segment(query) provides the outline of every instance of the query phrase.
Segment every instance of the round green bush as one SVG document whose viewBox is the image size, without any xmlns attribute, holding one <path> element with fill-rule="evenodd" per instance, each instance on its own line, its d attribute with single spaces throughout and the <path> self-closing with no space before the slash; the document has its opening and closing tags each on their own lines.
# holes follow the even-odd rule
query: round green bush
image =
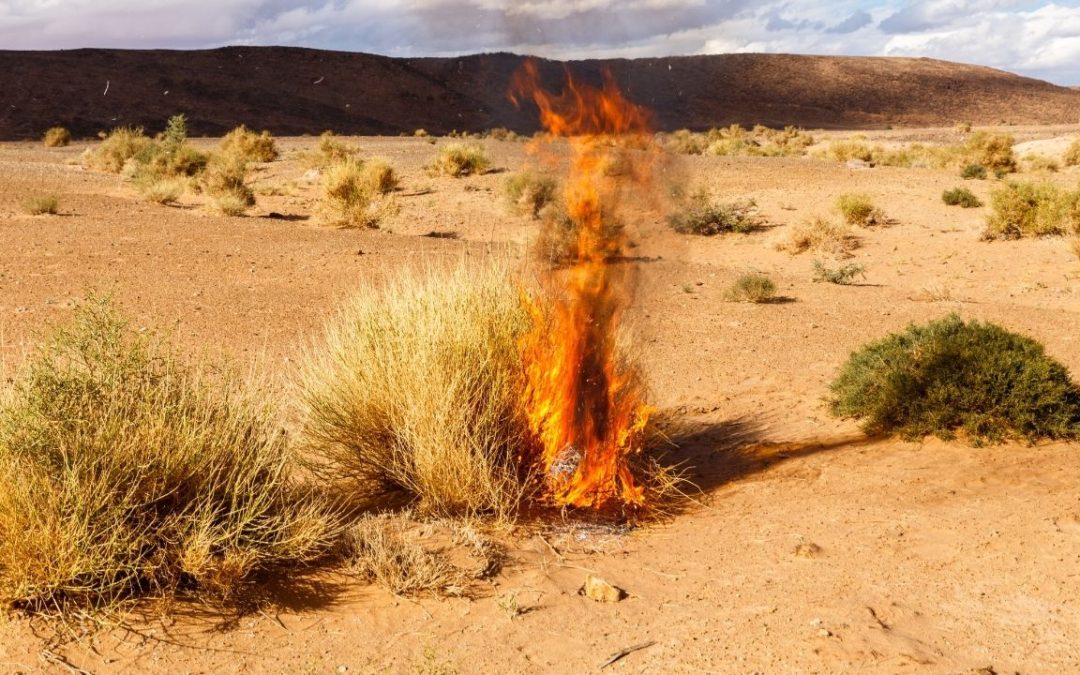
<svg viewBox="0 0 1080 675">
<path fill-rule="evenodd" d="M 921 326 L 911 325 L 905 330 L 869 344 L 852 354 L 831 386 L 831 411 L 837 416 L 861 420 L 867 433 L 896 433 L 906 438 L 918 438 L 930 434 L 949 439 L 960 429 L 976 444 L 1013 437 L 1029 439 L 1076 437 L 1080 424 L 1080 389 L 1071 380 L 1065 366 L 1045 354 L 1042 344 L 989 323 L 964 322 L 956 314 Z"/>
</svg>

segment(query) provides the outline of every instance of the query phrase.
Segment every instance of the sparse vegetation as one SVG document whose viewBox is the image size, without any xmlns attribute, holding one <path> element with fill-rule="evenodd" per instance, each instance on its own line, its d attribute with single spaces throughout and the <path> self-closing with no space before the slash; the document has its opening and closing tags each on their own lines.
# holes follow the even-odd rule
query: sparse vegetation
<svg viewBox="0 0 1080 675">
<path fill-rule="evenodd" d="M 64 147 L 70 144 L 72 139 L 70 131 L 63 127 L 57 126 L 48 129 L 43 136 L 43 142 L 46 147 Z"/>
<path fill-rule="evenodd" d="M 1063 162 L 1065 166 L 1076 166 L 1080 165 L 1080 138 L 1077 138 L 1066 150 L 1063 156 Z"/>
<path fill-rule="evenodd" d="M 740 276 L 724 293 L 724 300 L 732 302 L 766 303 L 772 301 L 776 294 L 776 285 L 767 275 L 756 273 L 748 273 Z"/>
<path fill-rule="evenodd" d="M 505 183 L 505 193 L 512 208 L 518 212 L 538 219 L 546 206 L 555 200 L 558 187 L 557 181 L 550 176 L 527 171 L 509 177 Z"/>
<path fill-rule="evenodd" d="M 943 192 L 942 199 L 945 204 L 951 206 L 959 206 L 963 208 L 977 208 L 982 206 L 983 204 L 974 193 L 967 189 L 959 187 Z"/>
<path fill-rule="evenodd" d="M 1080 228 L 1080 190 L 1067 192 L 1050 183 L 1012 182 L 994 191 L 991 195 L 992 212 L 989 217 L 984 239 L 1002 238 L 1015 239 L 1023 237 L 1053 235 Z"/>
<path fill-rule="evenodd" d="M 825 282 L 840 285 L 849 285 L 853 283 L 856 277 L 860 277 L 865 278 L 865 266 L 858 264 L 846 264 L 834 269 L 828 267 L 820 261 L 815 260 L 813 264 L 813 279 L 814 283 Z"/>
<path fill-rule="evenodd" d="M 360 160 L 350 159 L 332 166 L 324 173 L 322 188 L 322 207 L 326 221 L 330 224 L 342 227 L 377 227 L 382 215 L 377 198 L 379 193 L 378 182 Z"/>
<path fill-rule="evenodd" d="M 219 152 L 226 154 L 232 154 L 252 162 L 271 162 L 278 158 L 279 154 L 273 136 L 267 131 L 257 133 L 249 129 L 243 124 L 228 133 L 222 140 L 219 146 Z"/>
<path fill-rule="evenodd" d="M 26 212 L 31 215 L 54 215 L 58 213 L 59 205 L 59 201 L 57 197 L 53 195 L 44 195 L 32 197 L 25 202 L 24 207 Z"/>
<path fill-rule="evenodd" d="M 847 224 L 866 227 L 883 224 L 887 221 L 883 212 L 875 206 L 871 198 L 864 194 L 844 194 L 837 199 L 836 208 Z"/>
<path fill-rule="evenodd" d="M 981 180 L 985 180 L 987 177 L 987 168 L 981 164 L 974 163 L 965 165 L 961 172 L 961 178 L 968 180 L 974 179 Z"/>
<path fill-rule="evenodd" d="M 831 412 L 842 417 L 859 419 L 868 433 L 896 433 L 911 439 L 933 434 L 948 439 L 961 429 L 975 442 L 996 441 L 1015 436 L 1031 440 L 1042 438 L 1075 438 L 1080 422 L 1080 390 L 1070 380 L 1066 367 L 1046 355 L 1040 343 L 989 323 L 967 322 L 954 315 L 922 326 L 910 325 L 906 330 L 867 345 L 853 353 L 832 385 Z"/>
<path fill-rule="evenodd" d="M 690 196 L 683 204 L 669 215 L 668 222 L 675 231 L 684 234 L 694 234 L 708 236 L 731 232 L 740 233 L 748 233 L 760 227 L 763 221 L 758 214 L 756 203 L 752 200 L 737 202 L 723 202 L 715 200 L 705 191 L 699 191 Z"/>
<path fill-rule="evenodd" d="M 1060 167 L 1057 161 L 1044 155 L 1034 154 L 1028 154 L 1023 159 L 1023 165 L 1026 171 L 1032 172 L 1053 173 L 1059 171 Z"/>
<path fill-rule="evenodd" d="M 87 151 L 83 157 L 83 164 L 89 168 L 115 173 L 120 173 L 127 161 L 146 151 L 154 142 L 145 135 L 142 128 L 121 127 L 113 130 L 95 147 Z"/>
<path fill-rule="evenodd" d="M 325 552 L 334 524 L 320 503 L 298 489 L 290 475 L 291 458 L 283 434 L 267 408 L 255 402 L 228 372 L 217 372 L 211 377 L 180 363 L 157 337 L 130 329 L 107 301 L 93 299 L 78 309 L 71 324 L 57 329 L 39 346 L 0 403 L 0 603 L 7 608 L 47 614 L 110 609 L 137 597 L 168 598 L 181 593 L 232 601 L 257 572 L 285 563 L 290 569 Z"/>
<path fill-rule="evenodd" d="M 825 218 L 817 217 L 792 228 L 785 239 L 776 244 L 776 248 L 795 255 L 812 250 L 825 252 L 840 256 L 849 256 L 851 251 L 858 247 L 859 243 L 847 225 L 836 223 Z"/>
<path fill-rule="evenodd" d="M 984 131 L 976 131 L 970 135 L 968 139 L 962 147 L 961 154 L 968 164 L 979 164 L 991 170 L 1009 173 L 1016 171 L 1016 161 L 1013 149 L 1016 140 L 1012 135 L 1005 133 L 996 133 Z"/>
<path fill-rule="evenodd" d="M 366 287 L 334 320 L 321 347 L 309 358 L 303 387 L 308 445 L 321 460 L 320 473 L 360 503 L 396 492 L 413 497 L 422 512 L 444 515 L 490 514 L 498 518 L 512 516 L 528 489 L 518 455 L 530 432 L 522 410 L 523 382 L 519 341 L 532 324 L 519 290 L 498 270 L 470 270 L 463 267 L 448 275 L 407 276 L 382 288 Z"/>
<path fill-rule="evenodd" d="M 381 195 L 386 195 L 394 191 L 399 186 L 400 180 L 395 170 L 388 160 L 380 157 L 375 157 L 363 162 L 362 170 L 365 181 L 374 192 Z"/>
<path fill-rule="evenodd" d="M 898 147 L 871 146 L 862 137 L 831 142 L 823 156 L 841 162 L 852 160 L 864 161 L 873 165 L 912 168 L 928 168 L 962 167 L 970 165 L 980 165 L 1003 175 L 1016 170 L 1016 161 L 1012 148 L 1014 141 L 1012 135 L 977 131 L 968 136 L 967 140 L 961 145 L 932 146 L 921 144 L 911 144 Z"/>
<path fill-rule="evenodd" d="M 186 191 L 186 185 L 183 180 L 175 178 L 157 178 L 137 186 L 141 194 L 149 201 L 160 204 L 172 204 L 178 201 Z"/>
<path fill-rule="evenodd" d="M 353 158 L 360 153 L 359 148 L 340 139 L 331 131 L 327 130 L 320 135 L 319 140 L 313 152 L 304 154 L 304 159 L 309 166 L 320 168 L 342 163 Z"/>
<path fill-rule="evenodd" d="M 247 160 L 238 155 L 218 153 L 212 156 L 201 178 L 203 188 L 212 199 L 216 208 L 224 214 L 231 216 L 239 216 L 256 203 L 254 192 L 247 182 L 249 167 Z"/>
<path fill-rule="evenodd" d="M 439 147 L 434 163 L 429 168 L 432 175 L 445 175 L 455 177 L 463 177 L 483 174 L 490 168 L 490 161 L 481 145 L 453 143 Z"/>
</svg>

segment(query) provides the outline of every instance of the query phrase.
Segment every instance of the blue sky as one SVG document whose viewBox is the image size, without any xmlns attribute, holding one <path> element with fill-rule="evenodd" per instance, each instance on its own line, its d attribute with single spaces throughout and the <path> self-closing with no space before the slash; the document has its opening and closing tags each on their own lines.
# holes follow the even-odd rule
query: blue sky
<svg viewBox="0 0 1080 675">
<path fill-rule="evenodd" d="M 200 48 L 230 44 L 293 45 L 407 56 L 459 54 L 486 51 L 512 51 L 561 58 L 622 57 L 738 52 L 772 52 L 930 57 L 992 66 L 1069 85 L 1080 85 L 1080 0 L 1027 1 L 1005 0 L 839 0 L 826 3 L 799 0 L 0 0 L 0 47 L 10 49 L 46 49 L 79 47 Z"/>
</svg>

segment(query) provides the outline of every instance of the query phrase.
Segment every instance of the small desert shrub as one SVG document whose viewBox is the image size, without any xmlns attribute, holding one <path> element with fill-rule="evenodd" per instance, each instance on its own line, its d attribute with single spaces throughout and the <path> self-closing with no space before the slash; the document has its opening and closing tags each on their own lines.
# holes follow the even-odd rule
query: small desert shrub
<svg viewBox="0 0 1080 675">
<path fill-rule="evenodd" d="M 146 151 L 153 145 L 153 140 L 144 135 L 142 128 L 135 128 L 121 127 L 113 130 L 95 147 L 89 150 L 83 157 L 84 165 L 93 169 L 107 171 L 113 173 L 119 173 L 127 161 Z"/>
<path fill-rule="evenodd" d="M 27 213 L 31 215 L 55 215 L 58 211 L 59 206 L 58 197 L 51 195 L 33 197 L 27 200 L 24 207 Z"/>
<path fill-rule="evenodd" d="M 794 255 L 812 250 L 826 252 L 841 256 L 849 255 L 851 251 L 858 247 L 858 239 L 852 235 L 849 226 L 818 217 L 792 228 L 785 239 L 779 242 L 775 247 L 779 250 L 786 251 Z"/>
<path fill-rule="evenodd" d="M 1029 154 L 1023 158 L 1024 167 L 1027 171 L 1034 172 L 1038 172 L 1053 173 L 1059 171 L 1060 167 L 1057 161 L 1043 155 L 1033 154 Z"/>
<path fill-rule="evenodd" d="M 65 128 L 57 126 L 49 129 L 43 134 L 43 142 L 46 147 L 64 147 L 70 144 L 71 140 L 71 132 Z"/>
<path fill-rule="evenodd" d="M 970 164 L 979 164 L 991 170 L 1007 173 L 1016 171 L 1016 160 L 1013 150 L 1015 139 L 1011 134 L 977 131 L 970 136 L 962 147 L 962 153 Z"/>
<path fill-rule="evenodd" d="M 849 140 L 847 141 L 835 141 L 830 144 L 828 150 L 828 157 L 834 161 L 843 162 L 854 160 L 868 162 L 874 161 L 874 149 L 862 141 Z"/>
<path fill-rule="evenodd" d="M 331 166 L 324 174 L 322 188 L 322 208 L 328 223 L 341 227 L 376 227 L 381 217 L 377 201 L 378 193 L 362 161 L 352 159 Z"/>
<path fill-rule="evenodd" d="M 248 161 L 239 155 L 217 153 L 212 156 L 201 178 L 202 187 L 213 200 L 217 208 L 227 215 L 241 215 L 247 208 L 255 205 L 256 201 L 253 189 L 247 183 L 249 168 Z"/>
<path fill-rule="evenodd" d="M 534 218 L 538 218 L 544 208 L 556 198 L 558 183 L 553 177 L 526 171 L 509 177 L 505 183 L 505 193 L 512 208 L 521 213 L 530 215 Z"/>
<path fill-rule="evenodd" d="M 490 166 L 490 162 L 481 146 L 477 145 L 453 143 L 439 147 L 434 163 L 429 168 L 432 175 L 446 175 L 454 177 L 461 177 L 481 174 L 486 172 Z"/>
<path fill-rule="evenodd" d="M 684 234 L 694 234 L 707 236 L 730 232 L 743 233 L 751 232 L 761 226 L 762 221 L 757 212 L 757 204 L 752 200 L 737 202 L 722 202 L 714 200 L 705 191 L 692 194 L 686 202 L 669 215 L 668 222 L 675 231 Z"/>
<path fill-rule="evenodd" d="M 1080 214 L 1075 210 L 1080 193 L 1066 193 L 1050 183 L 1012 182 L 991 193 L 991 202 L 993 210 L 989 217 L 984 237 L 988 239 L 1000 238 L 1015 239 L 1027 236 L 1043 236 L 1063 233 L 1067 228 L 1080 225 Z"/>
<path fill-rule="evenodd" d="M 448 528 L 436 528 L 440 523 L 419 524 L 411 521 L 407 514 L 365 515 L 345 533 L 343 554 L 349 570 L 370 582 L 378 583 L 397 596 L 466 596 L 475 582 L 497 573 L 501 566 L 502 552 L 494 543 L 467 525 L 453 525 Z M 444 548 L 447 543 L 461 549 L 472 564 L 467 568 L 455 562 Z M 432 531 L 438 529 L 450 529 L 444 537 L 450 541 L 425 542 L 422 530 Z"/>
<path fill-rule="evenodd" d="M 249 161 L 258 162 L 273 162 L 279 155 L 274 138 L 268 131 L 264 131 L 260 134 L 248 129 L 245 125 L 240 125 L 223 137 L 219 147 L 219 152 L 227 154 L 235 154 Z"/>
<path fill-rule="evenodd" d="M 1069 147 L 1066 151 L 1063 157 L 1063 162 L 1065 166 L 1075 166 L 1080 165 L 1080 138 L 1077 138 Z"/>
<path fill-rule="evenodd" d="M 670 152 L 679 154 L 700 155 L 704 153 L 709 144 L 708 139 L 703 135 L 694 133 L 685 128 L 671 133 L 664 138 L 663 147 Z"/>
<path fill-rule="evenodd" d="M 539 213 L 542 224 L 538 237 L 534 243 L 534 249 L 541 259 L 554 266 L 561 266 L 574 262 L 579 254 L 579 244 L 582 233 L 580 221 L 571 216 L 563 200 L 555 200 L 547 204 Z M 605 256 L 618 256 L 621 252 L 618 242 L 622 241 L 623 222 L 615 216 L 616 208 L 602 203 L 600 209 L 599 239 Z"/>
<path fill-rule="evenodd" d="M 767 276 L 762 274 L 750 273 L 740 276 L 731 287 L 725 290 L 724 299 L 731 302 L 767 303 L 775 298 L 776 290 L 776 284 Z"/>
<path fill-rule="evenodd" d="M 379 194 L 384 195 L 391 193 L 398 187 L 400 180 L 394 168 L 386 159 L 375 157 L 363 162 L 363 171 L 364 179 L 373 191 Z"/>
<path fill-rule="evenodd" d="M 517 133 L 508 129 L 500 127 L 490 129 L 485 135 L 488 138 L 498 141 L 516 141 L 519 137 Z"/>
<path fill-rule="evenodd" d="M 712 129 L 704 135 L 705 152 L 713 155 L 726 156 L 746 156 L 769 157 L 801 156 L 806 154 L 806 149 L 815 142 L 813 137 L 800 128 L 789 126 L 781 130 L 773 129 L 758 125 L 749 131 L 737 124 L 724 128 Z M 683 143 L 689 143 L 692 139 L 688 139 Z M 692 142 L 698 142 L 695 138 Z"/>
<path fill-rule="evenodd" d="M 325 131 L 320 137 L 317 145 L 313 153 L 305 154 L 305 159 L 309 165 L 317 167 L 324 167 L 343 162 L 352 158 L 359 153 L 359 149 L 352 145 L 340 140 L 332 131 Z"/>
<path fill-rule="evenodd" d="M 430 136 L 429 132 L 422 128 L 419 128 L 413 131 L 413 136 L 419 138 L 426 138 Z"/>
<path fill-rule="evenodd" d="M 867 345 L 853 353 L 832 384 L 831 411 L 838 416 L 863 420 L 864 429 L 870 433 L 897 433 L 910 439 L 932 434 L 948 439 L 960 428 L 975 441 L 1003 439 L 1012 435 L 1028 439 L 1076 437 L 1080 422 L 1080 390 L 1070 380 L 1066 367 L 1046 355 L 1040 343 L 990 323 L 968 322 L 955 315 L 921 326 L 910 325 L 906 330 Z"/>
<path fill-rule="evenodd" d="M 944 192 L 941 198 L 946 205 L 955 206 L 959 206 L 963 208 L 977 208 L 983 205 L 976 195 L 966 188 L 955 188 Z"/>
<path fill-rule="evenodd" d="M 404 276 L 382 288 L 367 287 L 331 322 L 324 343 L 309 357 L 302 388 L 306 411 L 306 436 L 313 453 L 322 459 L 321 473 L 360 502 L 381 498 L 388 492 L 411 494 L 422 511 L 445 515 L 491 514 L 506 518 L 516 510 L 527 489 L 519 457 L 531 434 L 523 411 L 524 389 L 520 342 L 532 323 L 519 289 L 500 270 L 470 270 L 462 267 L 447 275 Z"/>
<path fill-rule="evenodd" d="M 159 339 L 130 329 L 106 301 L 92 300 L 77 310 L 71 325 L 57 329 L 40 344 L 0 405 L 0 606 L 43 613 L 109 609 L 137 597 L 169 598 L 179 593 L 192 593 L 229 601 L 258 572 L 283 564 L 290 569 L 327 551 L 332 527 L 324 506 L 300 491 L 290 476 L 292 460 L 283 433 L 270 412 L 245 392 L 230 373 L 215 372 L 211 377 L 180 363 Z"/>
<path fill-rule="evenodd" d="M 864 194 L 844 194 L 837 199 L 836 206 L 837 210 L 848 224 L 866 227 L 885 223 L 886 219 L 884 213 L 874 205 L 870 197 Z"/>
<path fill-rule="evenodd" d="M 969 180 L 973 179 L 984 180 L 987 178 L 987 168 L 981 164 L 976 164 L 968 164 L 961 170 L 961 178 Z"/>
<path fill-rule="evenodd" d="M 858 264 L 846 264 L 834 269 L 825 266 L 822 262 L 815 260 L 813 264 L 813 279 L 814 283 L 825 282 L 840 285 L 849 285 L 853 283 L 856 277 L 861 277 L 865 278 L 865 266 Z"/>
<path fill-rule="evenodd" d="M 186 185 L 183 180 L 176 178 L 158 178 L 137 186 L 140 192 L 148 201 L 160 204 L 171 204 L 177 202 L 186 190 Z"/>
</svg>

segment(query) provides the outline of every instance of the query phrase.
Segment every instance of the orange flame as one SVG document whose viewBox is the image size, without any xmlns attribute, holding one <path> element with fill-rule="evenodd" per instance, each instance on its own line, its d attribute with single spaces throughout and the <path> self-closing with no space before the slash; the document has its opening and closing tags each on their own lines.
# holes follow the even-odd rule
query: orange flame
<svg viewBox="0 0 1080 675">
<path fill-rule="evenodd" d="M 545 278 L 554 302 L 549 306 L 529 301 L 535 324 L 522 343 L 527 382 L 527 414 L 540 446 L 534 461 L 547 479 L 548 495 L 556 505 L 599 508 L 615 503 L 640 507 L 645 501 L 645 489 L 636 482 L 630 468 L 629 458 L 639 450 L 648 415 L 638 373 L 618 356 L 616 340 L 627 293 L 626 265 L 611 260 L 622 255 L 626 241 L 622 228 L 611 226 L 613 205 L 617 200 L 618 178 L 608 175 L 621 144 L 630 138 L 643 142 L 648 131 L 649 112 L 624 98 L 608 72 L 601 89 L 576 82 L 567 71 L 567 84 L 562 94 L 552 94 L 540 87 L 537 63 L 528 60 L 514 77 L 510 97 L 515 104 L 528 97 L 539 107 L 542 124 L 552 136 L 568 137 L 571 151 L 570 171 L 563 198 L 575 232 L 567 269 L 549 270 Z"/>
</svg>

